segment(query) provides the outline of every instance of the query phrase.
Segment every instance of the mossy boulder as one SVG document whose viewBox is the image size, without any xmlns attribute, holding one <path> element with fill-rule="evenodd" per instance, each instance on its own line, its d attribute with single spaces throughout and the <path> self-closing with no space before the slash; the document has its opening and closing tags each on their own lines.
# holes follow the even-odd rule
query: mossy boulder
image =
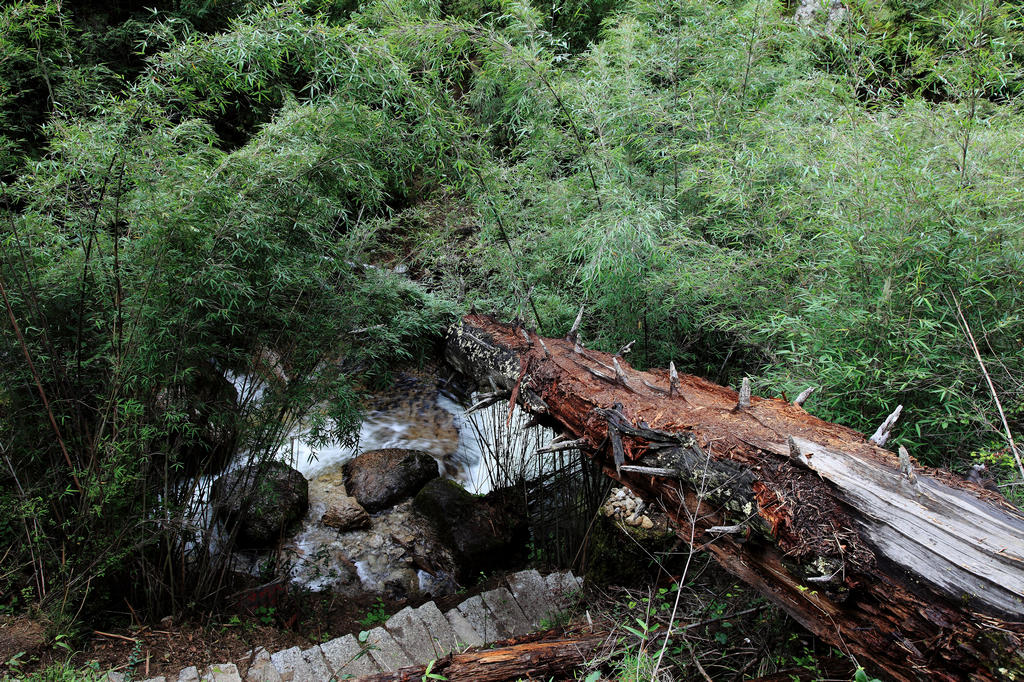
<svg viewBox="0 0 1024 682">
<path fill-rule="evenodd" d="M 505 568 L 514 563 L 517 556 L 523 553 L 528 534 L 525 510 L 514 491 L 497 491 L 485 497 L 475 497 L 454 481 L 438 478 L 428 483 L 418 492 L 413 501 L 413 507 L 433 524 L 440 538 L 452 551 L 458 565 L 460 581 L 495 568 Z"/>
<path fill-rule="evenodd" d="M 213 485 L 212 497 L 215 512 L 225 523 L 229 531 L 234 533 L 238 547 L 257 549 L 270 547 L 283 535 L 288 527 L 302 518 L 308 509 L 308 482 L 300 472 L 280 461 L 269 461 L 240 468 L 218 478 Z"/>
<path fill-rule="evenodd" d="M 665 528 L 663 524 L 655 524 L 654 528 L 630 527 L 601 513 L 591 528 L 585 553 L 585 575 L 587 580 L 599 585 L 644 583 L 658 576 L 678 539 L 673 530 Z"/>
</svg>

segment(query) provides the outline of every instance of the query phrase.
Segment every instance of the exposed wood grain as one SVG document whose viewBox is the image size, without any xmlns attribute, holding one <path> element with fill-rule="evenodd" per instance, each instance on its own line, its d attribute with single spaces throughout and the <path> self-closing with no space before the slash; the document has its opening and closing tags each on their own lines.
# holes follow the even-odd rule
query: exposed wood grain
<svg viewBox="0 0 1024 682">
<path fill-rule="evenodd" d="M 569 638 L 525 643 L 449 656 L 435 661 L 430 672 L 450 682 L 500 682 L 523 679 L 547 679 L 567 673 L 591 660 L 607 639 L 607 634 L 602 633 Z M 425 678 L 426 666 L 420 665 L 358 678 L 359 682 L 419 682 Z"/>
</svg>

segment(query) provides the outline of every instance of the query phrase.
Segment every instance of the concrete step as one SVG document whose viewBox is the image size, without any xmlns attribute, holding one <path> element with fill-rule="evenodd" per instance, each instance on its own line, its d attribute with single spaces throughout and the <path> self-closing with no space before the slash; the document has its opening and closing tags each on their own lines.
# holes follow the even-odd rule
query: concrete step
<svg viewBox="0 0 1024 682">
<path fill-rule="evenodd" d="M 470 621 L 457 608 L 453 608 L 444 614 L 446 620 L 450 623 L 458 641 L 460 648 L 468 648 L 482 646 L 485 642 L 482 634 L 475 629 Z"/>
<path fill-rule="evenodd" d="M 313 670 L 304 658 L 300 647 L 296 646 L 289 649 L 276 652 L 271 655 L 272 664 L 280 674 L 281 682 L 304 682 L 313 679 Z"/>
<path fill-rule="evenodd" d="M 218 664 L 208 667 L 201 678 L 201 682 L 242 682 L 239 672 L 235 664 L 230 663 L 226 664 Z"/>
<path fill-rule="evenodd" d="M 480 594 L 483 601 L 495 616 L 496 621 L 512 636 L 519 636 L 529 633 L 536 627 L 536 623 L 527 618 L 510 592 L 504 587 L 500 587 Z"/>
<path fill-rule="evenodd" d="M 554 610 L 560 612 L 568 609 L 574 604 L 582 586 L 582 580 L 576 577 L 570 572 L 557 572 L 548 575 L 545 580 L 548 585 Z"/>
<path fill-rule="evenodd" d="M 484 602 L 480 595 L 476 595 L 463 602 L 457 607 L 459 611 L 471 625 L 485 643 L 508 638 L 511 634 Z"/>
<path fill-rule="evenodd" d="M 403 667 L 415 665 L 416 663 L 384 627 L 377 627 L 370 630 L 367 638 L 370 654 L 375 662 L 380 666 L 383 672 L 393 671 Z"/>
<path fill-rule="evenodd" d="M 441 655 L 445 655 L 450 652 L 461 648 L 458 638 L 451 624 L 440 611 L 435 603 L 431 601 L 415 609 L 415 614 L 423 624 Z"/>
<path fill-rule="evenodd" d="M 194 665 L 181 670 L 178 676 L 177 682 L 199 682 L 199 674 L 198 670 Z"/>
<path fill-rule="evenodd" d="M 426 626 L 413 608 L 406 607 L 391 617 L 384 626 L 411 658 L 418 662 L 429 661 L 443 656 L 447 653 L 432 637 Z"/>
<path fill-rule="evenodd" d="M 280 673 L 273 664 L 271 655 L 263 646 L 249 652 L 247 660 L 242 666 L 246 671 L 245 682 L 282 682 Z"/>
<path fill-rule="evenodd" d="M 328 680 L 332 677 L 332 673 L 328 666 L 324 655 L 319 645 L 307 649 L 302 651 L 302 656 L 312 672 L 312 678 L 310 682 L 318 680 Z"/>
<path fill-rule="evenodd" d="M 320 645 L 325 657 L 336 678 L 340 679 L 347 675 L 356 677 L 378 673 L 383 671 L 367 650 L 362 647 L 354 635 L 350 634 L 330 641 Z"/>
<path fill-rule="evenodd" d="M 506 577 L 506 582 L 510 591 L 523 612 L 530 621 L 538 625 L 544 620 L 552 617 L 551 591 L 545 579 L 535 570 L 527 570 Z"/>
<path fill-rule="evenodd" d="M 553 621 L 558 613 L 571 607 L 583 583 L 569 572 L 553 573 L 543 578 L 535 569 L 506 576 L 506 585 L 465 600 L 455 608 L 442 614 L 433 601 L 414 609 L 408 607 L 393 615 L 384 625 L 368 631 L 365 643 L 350 634 L 304 650 L 294 647 L 272 654 L 261 648 L 250 652 L 249 662 L 242 668 L 246 670 L 245 682 L 323 682 L 391 671 L 418 664 L 423 665 L 448 654 L 534 631 L 546 620 Z M 146 682 L 243 682 L 238 669 L 232 664 L 210 666 L 201 676 L 196 667 L 184 668 L 177 677 L 155 679 Z M 111 682 L 125 679 L 119 673 L 108 673 Z"/>
</svg>

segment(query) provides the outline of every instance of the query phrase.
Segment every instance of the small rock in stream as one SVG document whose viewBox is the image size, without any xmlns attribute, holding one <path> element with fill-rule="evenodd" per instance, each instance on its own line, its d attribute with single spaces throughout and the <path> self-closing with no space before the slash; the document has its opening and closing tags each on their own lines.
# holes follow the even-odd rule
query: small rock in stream
<svg viewBox="0 0 1024 682">
<path fill-rule="evenodd" d="M 327 508 L 321 518 L 321 523 L 340 532 L 369 527 L 371 522 L 369 514 L 358 502 L 354 497 L 346 496 L 337 500 Z"/>
</svg>

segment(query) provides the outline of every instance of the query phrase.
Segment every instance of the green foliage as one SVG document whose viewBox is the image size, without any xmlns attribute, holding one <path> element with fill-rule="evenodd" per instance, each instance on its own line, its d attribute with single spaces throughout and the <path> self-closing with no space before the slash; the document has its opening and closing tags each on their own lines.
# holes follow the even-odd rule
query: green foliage
<svg viewBox="0 0 1024 682">
<path fill-rule="evenodd" d="M 213 588 L 226 558 L 199 554 L 198 565 L 173 565 L 210 538 L 195 529 L 195 474 L 213 475 L 238 450 L 254 461 L 273 456 L 290 428 L 301 421 L 316 442 L 354 440 L 359 424 L 358 395 L 363 388 L 386 378 L 393 365 L 422 355 L 449 317 L 450 308 L 412 283 L 368 264 L 381 217 L 414 186 L 432 181 L 451 166 L 450 117 L 425 117 L 430 95 L 381 40 L 364 33 L 352 37 L 312 27 L 309 34 L 330 33 L 335 52 L 379 79 L 356 77 L 357 86 L 282 98 L 277 112 L 240 147 L 225 153 L 212 125 L 171 104 L 188 100 L 184 80 L 170 103 L 147 75 L 124 96 L 110 97 L 96 116 L 53 119 L 46 129 L 49 152 L 3 189 L 2 279 L 16 329 L 5 325 L 0 348 L 3 413 L 0 429 L 6 471 L 0 502 L 15 521 L 3 527 L 5 543 L 24 548 L 27 572 L 48 589 L 37 593 L 57 621 L 73 615 L 90 590 L 114 598 L 98 587 L 134 569 L 154 582 L 128 583 L 155 612 L 188 607 Z M 176 51 L 199 50 L 202 41 L 190 36 Z M 78 548 L 69 557 L 55 537 Z M 306 16 L 278 8 L 293 23 Z M 381 96 L 395 97 L 394 105 L 381 109 Z M 250 377 L 232 388 L 227 378 Z M 154 74 L 171 62 L 157 59 Z"/>
<path fill-rule="evenodd" d="M 421 678 L 422 682 L 427 682 L 430 680 L 447 680 L 448 678 L 438 673 L 432 672 L 433 668 L 437 661 L 436 659 L 430 661 L 426 666 L 423 674 Z"/>
<path fill-rule="evenodd" d="M 85 598 L 148 597 L 152 613 L 207 603 L 224 568 L 196 519 L 202 484 L 240 451 L 256 462 L 276 455 L 289 430 L 301 423 L 319 441 L 356 437 L 360 393 L 424 352 L 458 307 L 471 305 L 535 321 L 545 333 L 561 334 L 585 302 L 585 342 L 611 351 L 636 338 L 632 363 L 643 366 L 668 364 L 727 383 L 751 374 L 761 395 L 793 395 L 809 385 L 822 386 L 809 406 L 820 416 L 868 431 L 899 402 L 906 407 L 898 438 L 926 463 L 964 465 L 971 452 L 991 461 L 1001 481 L 1010 478 L 990 397 L 954 312 L 961 304 L 1016 434 L 1024 411 L 1023 168 L 1020 153 L 1020 9 L 996 0 L 849 3 L 844 18 L 798 26 L 781 4 L 765 0 L 731 2 L 574 0 L 567 4 L 317 0 L 158 3 L 157 13 L 132 13 L 98 2 L 93 20 L 52 0 L 19 0 L 0 9 L 0 279 L 6 297 L 0 343 L 0 535 L 16 569 L 0 578 L 7 610 L 38 600 L 64 629 Z M 408 261 L 423 286 L 393 274 L 383 262 Z"/>
<path fill-rule="evenodd" d="M 876 678 L 870 677 L 863 668 L 858 667 L 855 673 L 854 682 L 881 682 Z"/>
<path fill-rule="evenodd" d="M 0 7 L 0 177 L 18 168 L 20 155 L 41 145 L 42 141 L 39 128 L 49 113 L 59 106 L 58 91 L 71 75 L 66 67 L 75 51 L 68 24 L 61 12 L 59 3 L 52 0 L 38 2 L 19 0 Z"/>
<path fill-rule="evenodd" d="M 369 629 L 382 624 L 386 622 L 390 616 L 388 612 L 387 607 L 382 600 L 377 599 L 368 611 L 365 617 L 359 621 L 360 625 L 365 628 Z"/>
<path fill-rule="evenodd" d="M 857 90 L 858 96 L 868 101 L 882 101 L 914 95 L 933 101 L 962 101 L 966 90 L 977 88 L 984 97 L 1003 102 L 1020 94 L 1022 85 L 1019 54 L 1021 10 L 1019 4 L 1000 0 L 915 0 L 910 2 L 891 0 L 862 0 L 848 4 L 847 22 L 838 30 L 821 31 L 815 36 L 814 50 L 821 66 L 830 72 L 848 77 Z"/>
<path fill-rule="evenodd" d="M 65 658 L 56 660 L 43 668 L 29 673 L 23 669 L 26 662 L 22 660 L 25 652 L 18 652 L 4 663 L 8 672 L 16 677 L 10 678 L 5 675 L 3 680 L 14 679 L 24 682 L 91 682 L 102 679 L 99 663 L 93 661 L 84 666 L 75 664 L 71 661 L 75 653 L 64 635 L 58 635 L 54 641 L 54 649 Z"/>
<path fill-rule="evenodd" d="M 531 58 L 502 67 L 534 82 L 531 108 L 518 108 L 513 126 L 522 140 L 514 155 L 499 157 L 469 192 L 485 225 L 473 252 L 481 268 L 513 273 L 505 280 L 466 281 L 465 270 L 456 274 L 467 299 L 479 307 L 532 318 L 551 334 L 567 329 L 580 302 L 589 304 L 584 331 L 589 344 L 611 351 L 637 338 L 632 361 L 640 366 L 675 362 L 690 371 L 725 383 L 752 374 L 761 395 L 794 395 L 808 385 L 822 386 L 811 407 L 819 415 L 869 432 L 899 403 L 906 407 L 900 438 L 916 456 L 938 465 L 991 437 L 991 402 L 955 318 L 954 299 L 965 302 L 972 325 L 982 329 L 1004 403 L 1020 404 L 1024 359 L 1020 338 L 1021 171 L 1015 145 L 1022 123 L 1011 86 L 1017 76 L 1013 47 L 1021 35 L 1006 5 L 977 4 L 941 14 L 944 29 L 934 32 L 932 64 L 951 96 L 938 103 L 907 94 L 904 100 L 878 96 L 863 104 L 865 84 L 891 67 L 873 51 L 890 49 L 873 28 L 862 32 L 855 11 L 841 27 L 797 26 L 771 3 L 754 0 L 737 4 L 636 2 L 606 22 L 601 41 L 564 69 L 557 69 L 558 50 L 536 42 Z M 844 53 L 848 69 L 820 69 L 823 41 Z"/>
</svg>

